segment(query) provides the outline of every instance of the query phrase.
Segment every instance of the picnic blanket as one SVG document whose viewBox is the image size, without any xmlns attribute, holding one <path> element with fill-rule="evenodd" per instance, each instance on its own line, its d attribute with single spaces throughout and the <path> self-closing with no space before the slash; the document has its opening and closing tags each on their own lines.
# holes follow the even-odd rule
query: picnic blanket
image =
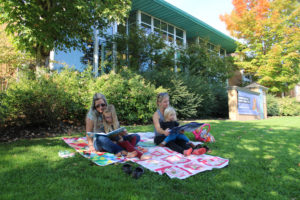
<svg viewBox="0 0 300 200">
<path fill-rule="evenodd" d="M 201 155 L 195 155 L 185 156 L 181 154 L 171 150 L 166 147 L 161 147 L 155 146 L 153 142 L 154 134 L 153 132 L 145 132 L 141 133 L 135 133 L 141 135 L 141 141 L 137 144 L 149 150 L 146 154 L 149 154 L 153 157 L 150 159 L 141 161 L 137 158 L 133 158 L 127 159 L 120 157 L 116 157 L 112 154 L 102 152 L 97 154 L 85 155 L 84 151 L 87 147 L 87 141 L 85 137 L 79 138 L 63 138 L 64 141 L 82 155 L 92 161 L 96 164 L 102 166 L 118 162 L 124 162 L 129 160 L 143 166 L 143 167 L 148 169 L 161 175 L 165 173 L 171 178 L 184 179 L 196 174 L 207 170 L 211 170 L 215 168 L 223 168 L 229 164 L 229 160 L 219 157 L 205 154 Z"/>
<path fill-rule="evenodd" d="M 88 150 L 88 143 L 86 137 L 81 137 L 79 138 L 62 138 L 69 146 L 73 148 L 81 155 L 88 159 L 89 159 L 96 164 L 100 166 L 104 166 L 118 162 L 123 162 L 124 160 L 125 159 L 121 157 L 117 157 L 113 154 L 105 152 L 90 153 L 90 154 L 85 153 L 86 150 Z"/>
</svg>

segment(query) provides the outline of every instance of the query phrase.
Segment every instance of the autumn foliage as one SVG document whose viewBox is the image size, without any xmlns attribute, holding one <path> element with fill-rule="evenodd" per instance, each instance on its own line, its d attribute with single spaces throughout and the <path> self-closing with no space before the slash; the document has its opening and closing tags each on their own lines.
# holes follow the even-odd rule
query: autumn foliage
<svg viewBox="0 0 300 200">
<path fill-rule="evenodd" d="M 300 47 L 300 5 L 298 1 L 294 0 L 275 0 L 271 1 L 265 0 L 232 0 L 234 8 L 230 14 L 221 15 L 220 19 L 226 23 L 227 28 L 232 36 L 240 40 L 236 53 L 236 64 L 247 73 L 253 76 L 256 81 L 264 86 L 269 87 L 271 92 L 282 92 L 287 91 L 300 82 L 300 69 L 299 65 L 300 55 L 299 51 Z"/>
</svg>

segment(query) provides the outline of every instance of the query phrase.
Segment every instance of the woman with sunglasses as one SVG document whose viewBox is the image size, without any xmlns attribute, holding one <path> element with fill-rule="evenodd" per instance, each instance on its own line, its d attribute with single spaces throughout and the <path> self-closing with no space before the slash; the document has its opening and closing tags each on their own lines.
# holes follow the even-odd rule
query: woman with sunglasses
<svg viewBox="0 0 300 200">
<path fill-rule="evenodd" d="M 159 93 L 157 97 L 157 109 L 153 116 L 153 121 L 155 132 L 154 144 L 158 145 L 163 142 L 166 137 L 170 134 L 170 129 L 162 129 L 161 124 L 161 123 L 165 121 L 164 117 L 166 108 L 170 107 L 169 106 L 169 97 L 168 93 Z M 187 150 L 191 148 L 191 146 L 187 144 L 188 143 L 184 140 L 178 139 L 171 141 L 169 141 L 165 146 L 170 148 L 171 150 L 184 154 L 185 150 Z"/>
<path fill-rule="evenodd" d="M 95 140 L 87 133 L 94 132 L 103 132 L 104 128 L 103 123 L 103 111 L 106 109 L 107 105 L 107 101 L 104 95 L 100 93 L 96 93 L 93 97 L 93 99 L 91 107 L 87 114 L 86 119 L 86 128 L 89 151 L 94 153 L 97 151 L 105 151 L 116 154 L 119 156 L 121 154 L 127 154 L 127 152 L 121 147 L 117 144 L 112 141 L 111 139 L 105 136 L 97 135 L 95 139 Z M 139 141 L 141 137 L 137 134 L 131 134 L 130 136 L 134 140 L 136 145 Z"/>
</svg>

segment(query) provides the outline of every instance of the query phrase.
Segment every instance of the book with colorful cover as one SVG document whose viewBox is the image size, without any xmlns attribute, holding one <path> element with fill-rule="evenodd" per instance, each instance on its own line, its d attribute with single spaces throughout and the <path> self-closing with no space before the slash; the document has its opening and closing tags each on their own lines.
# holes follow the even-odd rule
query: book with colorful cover
<svg viewBox="0 0 300 200">
<path fill-rule="evenodd" d="M 112 137 L 116 136 L 120 133 L 126 130 L 125 127 L 121 127 L 108 133 L 99 132 L 99 133 L 90 132 L 86 133 L 91 137 L 94 137 L 98 135 L 106 136 L 108 137 Z"/>
<path fill-rule="evenodd" d="M 178 133 L 183 130 L 184 131 L 191 132 L 195 130 L 204 124 L 205 123 L 190 122 L 190 123 L 180 126 L 172 128 L 170 132 L 171 134 Z"/>
</svg>

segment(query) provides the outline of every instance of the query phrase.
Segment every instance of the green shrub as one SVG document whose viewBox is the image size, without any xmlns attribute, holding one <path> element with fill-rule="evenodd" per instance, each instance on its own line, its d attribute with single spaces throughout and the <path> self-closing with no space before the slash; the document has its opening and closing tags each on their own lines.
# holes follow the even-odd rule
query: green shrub
<svg viewBox="0 0 300 200">
<path fill-rule="evenodd" d="M 6 109 L 6 117 L 5 122 L 19 125 L 19 126 L 27 124 L 52 124 L 59 120 L 59 116 L 63 109 L 61 104 L 59 100 L 64 95 L 62 91 L 57 88 L 55 84 L 50 79 L 43 75 L 36 79 L 31 79 L 25 76 L 21 76 L 18 81 L 11 81 L 8 89 L 6 92 L 6 96 L 3 100 L 3 105 Z"/>
<path fill-rule="evenodd" d="M 216 84 L 211 86 L 212 90 L 214 93 L 215 98 L 215 102 L 214 109 L 212 109 L 209 116 L 213 117 L 224 118 L 228 118 L 229 116 L 228 97 L 226 86 L 221 84 Z"/>
<path fill-rule="evenodd" d="M 267 112 L 268 116 L 279 116 L 279 106 L 278 99 L 280 98 L 277 98 L 273 95 L 269 94 L 268 93 L 266 97 L 267 103 Z"/>
<path fill-rule="evenodd" d="M 157 86 L 162 86 L 169 91 L 171 104 L 177 109 L 178 115 L 180 119 L 202 118 L 213 117 L 228 117 L 228 100 L 227 91 L 225 88 L 225 86 L 218 82 L 210 83 L 199 76 L 191 75 L 184 73 L 175 73 L 171 71 L 167 70 L 163 70 L 159 71 L 151 71 L 143 73 L 146 78 Z"/>
<path fill-rule="evenodd" d="M 201 97 L 201 102 L 199 102 L 199 104 L 197 108 L 197 118 L 207 118 L 214 117 L 212 118 L 221 117 L 225 118 L 228 117 L 228 98 L 227 91 L 224 85 L 218 82 L 215 82 L 211 83 L 206 80 L 205 80 L 198 76 L 192 75 L 184 75 L 185 79 L 185 83 L 186 83 L 190 91 L 191 91 Z"/>
<path fill-rule="evenodd" d="M 280 98 L 278 99 L 279 105 L 279 112 L 280 116 L 299 116 L 300 114 L 300 104 L 298 101 L 297 103 L 295 98 L 285 97 L 284 98 Z"/>
<path fill-rule="evenodd" d="M 154 112 L 156 108 L 156 98 L 157 94 L 161 91 L 161 88 L 157 89 L 152 85 L 148 83 L 139 75 L 129 72 L 124 72 L 121 74 L 116 74 L 112 72 L 110 74 L 104 75 L 98 78 L 95 83 L 93 90 L 99 92 L 103 93 L 106 97 L 109 103 L 115 105 L 118 115 L 119 120 L 124 123 L 128 124 L 139 123 L 145 123 L 150 121 Z"/>
<path fill-rule="evenodd" d="M 81 121 L 86 117 L 84 117 L 90 105 L 91 98 L 95 92 L 91 89 L 95 82 L 95 79 L 91 71 L 91 66 L 82 72 L 79 72 L 70 68 L 65 68 L 59 73 L 56 71 L 52 73 L 52 77 L 53 81 L 57 86 L 59 88 L 65 92 L 65 96 L 61 98 L 61 102 L 65 110 L 64 114 L 66 114 L 60 118 L 67 120 L 72 120 Z"/>
<path fill-rule="evenodd" d="M 295 98 L 287 97 L 282 98 L 276 97 L 270 94 L 268 94 L 267 97 L 267 107 L 268 115 L 271 116 L 299 116 L 300 114 L 300 103 L 298 102 L 297 102 Z"/>
<path fill-rule="evenodd" d="M 143 73 L 147 80 L 156 85 L 156 87 L 161 86 L 167 90 L 170 96 L 170 104 L 176 109 L 178 118 L 182 120 L 185 119 L 191 119 L 197 117 L 197 108 L 199 107 L 202 100 L 201 96 L 193 92 L 193 89 L 188 87 L 186 78 L 178 73 L 178 74 L 168 70 L 162 70 L 158 71 L 154 70 Z"/>
<path fill-rule="evenodd" d="M 86 80 L 90 80 L 90 76 L 89 78 L 82 77 L 84 73 L 79 73 L 71 69 L 65 69 L 60 72 L 52 72 L 51 74 L 45 70 L 42 70 L 35 75 L 30 71 L 23 70 L 19 75 L 17 79 L 10 80 L 8 89 L 1 96 L 1 105 L 0 113 L 2 126 L 5 122 L 9 126 L 17 124 L 18 126 L 33 125 L 37 125 L 39 124 L 49 126 L 54 126 L 63 121 L 73 122 L 74 121 L 83 121 L 87 110 L 83 100 L 88 98 L 85 96 L 92 96 L 86 94 L 87 89 Z"/>
<path fill-rule="evenodd" d="M 4 91 L 0 91 L 0 106 L 1 104 L 0 109 L 0 128 L 3 124 L 4 126 L 5 119 L 6 119 L 8 114 L 8 110 L 7 106 L 4 105 L 4 102 L 7 97 L 5 92 Z"/>
<path fill-rule="evenodd" d="M 176 109 L 178 113 L 178 117 L 181 119 L 188 119 L 195 118 L 197 115 L 197 108 L 202 100 L 200 96 L 194 93 L 190 92 L 190 91 L 182 79 L 174 79 L 172 80 L 171 81 L 170 90 L 169 94 L 171 98 L 170 101 L 171 105 L 173 105 Z"/>
<path fill-rule="evenodd" d="M 11 80 L 8 89 L 0 94 L 0 100 L 1 104 L 0 113 L 1 118 L 0 124 L 24 126 L 29 124 L 34 125 L 41 124 L 49 126 L 53 126 L 62 121 L 74 122 L 78 121 L 83 122 L 86 114 L 91 105 L 93 93 L 100 92 L 106 95 L 108 102 L 115 105 L 117 110 L 119 119 L 124 123 L 128 124 L 149 122 L 156 108 L 156 99 L 157 93 L 165 91 L 161 87 L 157 89 L 152 85 L 146 82 L 141 76 L 128 72 L 124 72 L 117 74 L 111 73 L 94 79 L 90 69 L 81 73 L 71 69 L 65 69 L 60 72 L 55 72 L 49 73 L 42 70 L 40 73 L 33 76 L 31 72 L 24 71 L 18 78 L 18 80 Z"/>
</svg>

